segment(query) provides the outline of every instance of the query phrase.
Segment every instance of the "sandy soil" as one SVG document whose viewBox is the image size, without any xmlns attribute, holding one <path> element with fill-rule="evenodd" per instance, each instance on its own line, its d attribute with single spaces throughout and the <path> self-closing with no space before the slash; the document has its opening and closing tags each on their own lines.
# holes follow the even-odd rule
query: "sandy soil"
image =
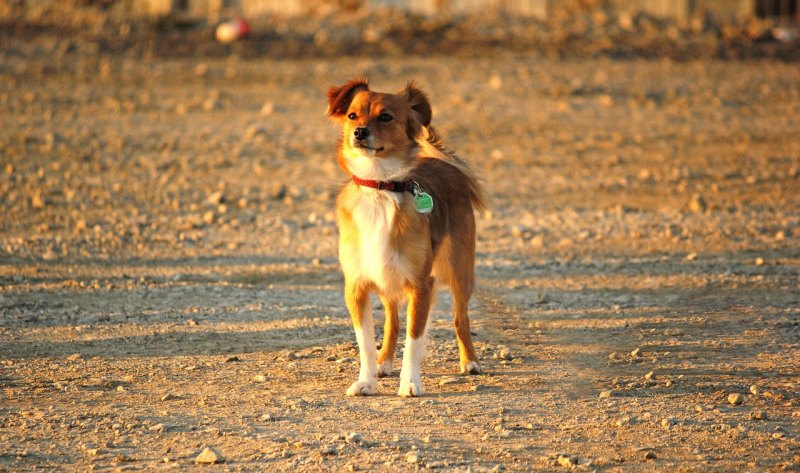
<svg viewBox="0 0 800 473">
<path fill-rule="evenodd" d="M 242 59 L 160 59 L 98 54 L 53 42 L 5 49 L 0 70 L 0 471 L 190 469 L 205 446 L 214 448 L 224 461 L 209 470 L 354 471 L 516 471 L 570 469 L 593 471 L 796 471 L 800 469 L 800 240 L 800 71 L 794 63 L 593 59 L 556 61 L 525 54 L 495 54 L 472 58 Z M 344 178 L 332 159 L 336 129 L 325 119 L 325 87 L 366 72 L 377 89 L 396 90 L 413 78 L 432 96 L 435 125 L 484 178 L 492 209 L 479 220 L 477 266 L 479 290 L 470 313 L 486 375 L 458 376 L 458 355 L 445 294 L 432 313 L 430 356 L 423 366 L 424 398 L 398 399 L 396 376 L 381 380 L 377 397 L 348 399 L 343 393 L 357 375 L 357 351 L 343 300 L 332 210 L 335 193 Z"/>
</svg>

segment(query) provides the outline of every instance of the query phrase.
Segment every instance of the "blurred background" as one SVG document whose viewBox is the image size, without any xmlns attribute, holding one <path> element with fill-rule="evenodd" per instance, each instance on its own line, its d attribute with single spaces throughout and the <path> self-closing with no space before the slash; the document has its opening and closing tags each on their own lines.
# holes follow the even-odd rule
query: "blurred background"
<svg viewBox="0 0 800 473">
<path fill-rule="evenodd" d="M 526 471 L 590 465 L 604 471 L 798 469 L 800 194 L 800 44 L 797 0 L 0 0 L 0 427 L 0 469 L 154 469 L 192 466 L 203 444 L 218 447 L 231 469 L 300 471 L 407 470 L 410 461 L 447 471 Z M 433 312 L 425 385 L 431 400 L 410 403 L 383 395 L 362 403 L 342 396 L 358 367 L 351 326 L 342 298 L 334 208 L 337 191 L 348 179 L 333 159 L 340 131 L 326 116 L 326 89 L 364 73 L 377 91 L 398 91 L 413 79 L 431 98 L 434 125 L 452 149 L 471 163 L 485 185 L 490 210 L 477 218 L 477 292 L 470 315 L 486 377 L 454 377 L 458 356 L 445 294 Z M 396 390 L 397 376 L 382 380 L 382 395 Z"/>
</svg>

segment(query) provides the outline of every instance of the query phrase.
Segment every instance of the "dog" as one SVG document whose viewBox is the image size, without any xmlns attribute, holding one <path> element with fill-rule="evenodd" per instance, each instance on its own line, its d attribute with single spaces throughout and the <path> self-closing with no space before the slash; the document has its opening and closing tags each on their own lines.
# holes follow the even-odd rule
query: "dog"
<svg viewBox="0 0 800 473">
<path fill-rule="evenodd" d="M 473 289 L 475 249 L 475 211 L 484 209 L 483 190 L 467 163 L 447 150 L 431 126 L 432 109 L 427 97 L 412 81 L 397 94 L 373 92 L 366 79 L 358 78 L 328 90 L 328 115 L 343 129 L 337 148 L 337 163 L 351 178 L 337 196 L 336 213 L 339 236 L 339 258 L 345 281 L 345 301 L 351 317 L 360 352 L 360 376 L 345 392 L 351 396 L 374 395 L 377 388 L 377 378 L 390 375 L 398 337 L 398 305 L 407 300 L 407 328 L 398 395 L 405 397 L 422 396 L 420 366 L 425 354 L 425 331 L 436 285 L 447 284 L 452 293 L 454 321 L 462 373 L 478 374 L 482 372 L 472 341 L 467 310 Z M 382 349 L 377 352 L 370 298 L 372 292 L 378 293 L 386 313 Z"/>
</svg>

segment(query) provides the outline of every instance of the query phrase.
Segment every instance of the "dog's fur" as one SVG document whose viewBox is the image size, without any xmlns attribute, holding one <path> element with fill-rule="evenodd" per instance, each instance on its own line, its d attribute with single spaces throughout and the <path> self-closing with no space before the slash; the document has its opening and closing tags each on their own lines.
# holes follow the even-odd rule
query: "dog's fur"
<svg viewBox="0 0 800 473">
<path fill-rule="evenodd" d="M 412 194 L 375 189 L 350 182 L 341 190 L 337 202 L 337 220 L 340 232 L 339 257 L 345 277 L 345 300 L 352 319 L 359 347 L 361 367 L 359 378 L 347 391 L 347 395 L 371 395 L 376 393 L 377 376 L 390 375 L 398 336 L 398 305 L 408 299 L 406 343 L 400 375 L 399 396 L 418 396 L 422 394 L 420 367 L 424 354 L 426 324 L 436 284 L 448 284 L 453 294 L 453 309 L 462 373 L 479 374 L 481 370 L 471 338 L 467 308 L 473 289 L 475 242 L 474 209 L 480 210 L 484 207 L 482 192 L 477 180 L 465 162 L 446 150 L 431 127 L 432 110 L 427 98 L 413 83 L 397 94 L 371 92 L 366 79 L 356 79 L 328 91 L 330 117 L 343 127 L 337 157 L 338 164 L 348 174 L 363 179 L 383 181 L 414 181 L 433 198 L 434 206 L 430 214 L 416 212 Z M 377 353 L 369 295 L 377 291 L 385 308 L 385 327 L 382 349 Z"/>
</svg>

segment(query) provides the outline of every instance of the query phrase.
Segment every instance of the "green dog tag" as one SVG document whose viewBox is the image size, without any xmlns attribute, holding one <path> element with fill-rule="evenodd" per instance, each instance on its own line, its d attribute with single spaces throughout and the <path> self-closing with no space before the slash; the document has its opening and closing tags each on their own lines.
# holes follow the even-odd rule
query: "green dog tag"
<svg viewBox="0 0 800 473">
<path fill-rule="evenodd" d="M 417 212 L 422 214 L 426 214 L 430 213 L 433 209 L 433 201 L 432 196 L 424 192 L 420 192 L 414 196 L 414 202 L 415 208 Z"/>
</svg>

